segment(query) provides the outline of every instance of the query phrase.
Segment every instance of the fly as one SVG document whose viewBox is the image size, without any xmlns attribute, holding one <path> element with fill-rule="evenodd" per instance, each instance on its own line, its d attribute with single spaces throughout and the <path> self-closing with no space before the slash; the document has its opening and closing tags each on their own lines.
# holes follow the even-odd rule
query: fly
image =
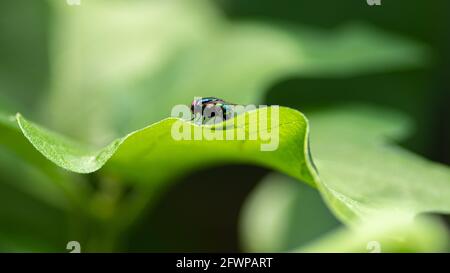
<svg viewBox="0 0 450 273">
<path fill-rule="evenodd" d="M 202 98 L 194 99 L 191 104 L 191 112 L 193 115 L 193 120 L 197 120 L 197 119 L 201 118 L 202 123 L 218 117 L 220 121 L 224 121 L 229 119 L 233 117 L 234 111 L 233 111 L 235 104 L 230 103 L 218 98 L 214 97 L 206 97 Z"/>
</svg>

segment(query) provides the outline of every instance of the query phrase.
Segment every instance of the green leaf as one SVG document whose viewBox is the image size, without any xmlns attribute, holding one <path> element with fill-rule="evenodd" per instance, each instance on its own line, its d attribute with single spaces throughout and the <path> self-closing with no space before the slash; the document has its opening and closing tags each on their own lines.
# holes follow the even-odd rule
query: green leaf
<svg viewBox="0 0 450 273">
<path fill-rule="evenodd" d="M 215 95 L 238 103 L 254 103 L 262 100 L 262 92 L 275 82 L 288 76 L 299 75 L 337 77 L 397 69 L 422 64 L 426 57 L 421 46 L 405 39 L 401 39 L 364 25 L 343 26 L 331 31 L 315 30 L 254 22 L 229 22 L 214 8 L 205 1 L 178 2 L 174 4 L 169 1 L 99 1 L 84 2 L 82 8 L 73 8 L 60 1 L 54 1 L 55 20 L 52 53 L 52 77 L 50 102 L 43 116 L 51 119 L 53 128 L 94 144 L 104 144 L 117 137 L 168 116 L 170 108 L 177 103 L 187 104 L 195 95 Z M 324 179 L 320 181 L 311 165 L 307 143 L 308 124 L 303 115 L 293 110 L 283 109 L 280 148 L 274 153 L 263 153 L 259 150 L 261 142 L 175 142 L 170 137 L 170 128 L 177 119 L 167 119 L 118 139 L 102 149 L 92 148 L 51 132 L 26 120 L 19 115 L 17 119 L 20 126 L 0 116 L 0 154 L 2 177 L 9 177 L 0 186 L 14 187 L 14 194 L 7 190 L 1 191 L 12 205 L 16 199 L 18 209 L 23 201 L 15 195 L 25 193 L 58 211 L 41 219 L 62 219 L 53 216 L 72 206 L 87 203 L 81 176 L 75 176 L 55 166 L 79 173 L 100 172 L 101 179 L 123 180 L 157 188 L 165 186 L 165 182 L 192 170 L 217 164 L 236 163 L 250 163 L 272 168 L 318 187 L 326 202 L 341 219 L 349 224 L 354 218 L 366 218 L 374 212 L 396 207 L 397 202 L 403 207 L 410 207 L 411 215 L 425 211 L 448 211 L 446 182 L 448 171 L 446 167 L 437 167 L 405 152 L 403 164 L 415 163 L 427 178 L 428 170 L 434 170 L 432 187 L 424 189 L 423 185 L 413 179 L 411 191 L 404 191 L 409 182 L 389 180 L 388 186 L 384 185 L 388 194 L 377 188 L 379 192 L 371 193 L 361 185 L 358 175 L 344 166 L 335 171 L 326 160 L 338 160 L 331 153 L 344 138 L 328 142 L 330 154 L 325 153 L 319 167 Z M 4 233 L 0 228 L 0 238 L 17 242 L 26 237 L 20 230 L 14 234 L 15 216 L 24 227 L 33 227 L 21 220 L 39 218 L 41 210 L 30 201 L 29 210 L 21 216 L 21 212 L 7 209 L 1 226 L 10 228 Z M 26 249 L 28 245 L 19 243 L 4 248 Z M 57 221 L 45 220 L 56 228 L 66 227 Z M 365 137 L 374 138 L 375 131 L 368 130 Z M 51 237 L 53 230 L 44 226 L 38 231 L 46 230 Z M 0 85 L 11 86 L 11 82 L 0 79 Z M 395 165 L 388 175 L 396 174 Z M 2 98 L 0 104 L 11 105 Z M 56 164 L 51 164 L 38 151 Z M 367 148 L 362 144 L 357 149 Z M 357 177 L 353 186 L 352 177 Z"/>
<path fill-rule="evenodd" d="M 0 199 L 3 204 L 0 209 L 0 248 L 1 252 L 64 251 L 69 232 L 68 222 L 71 215 L 69 211 L 72 207 L 72 198 L 80 199 L 83 192 L 75 190 L 81 185 L 73 183 L 72 175 L 45 159 L 23 136 L 13 117 L 9 117 L 5 115 L 0 115 L 0 172 L 1 176 L 0 185 Z"/>
<path fill-rule="evenodd" d="M 311 251 L 365 251 L 364 245 L 370 238 L 383 237 L 385 232 L 391 235 L 395 232 L 416 238 L 401 242 L 392 242 L 384 246 L 391 251 L 401 250 L 434 251 L 443 250 L 439 240 L 445 241 L 445 234 L 431 224 L 412 224 L 412 219 L 419 213 L 450 213 L 450 171 L 448 167 L 428 161 L 400 147 L 394 142 L 405 138 L 411 131 L 411 123 L 402 115 L 385 109 L 348 105 L 310 114 L 312 153 L 319 172 L 320 180 L 319 188 L 329 208 L 345 223 L 357 228 L 354 235 L 352 230 L 340 231 L 326 239 L 317 247 L 311 247 Z M 248 251 L 276 251 L 293 249 L 293 243 L 298 250 L 307 241 L 317 237 L 308 234 L 309 227 L 316 226 L 316 232 L 323 232 L 326 226 L 320 221 L 328 221 L 317 202 L 311 201 L 311 193 L 301 188 L 288 183 L 289 178 L 277 176 L 269 176 L 249 197 L 241 218 L 241 234 L 244 245 Z M 429 247 L 425 244 L 413 245 L 417 240 L 431 241 Z M 381 221 L 373 229 L 369 224 L 361 226 L 361 223 Z M 388 219 L 382 219 L 388 211 L 390 215 Z M 401 218 L 403 222 L 393 221 L 396 217 Z M 412 242 L 411 248 L 401 249 Z M 428 225 L 432 225 L 431 230 L 426 232 Z M 272 224 L 261 224 L 267 220 Z M 308 218 L 309 213 L 316 216 Z M 348 240 L 349 244 L 343 243 Z"/>
<path fill-rule="evenodd" d="M 300 112 L 288 108 L 280 107 L 279 148 L 272 152 L 261 152 L 261 139 L 241 141 L 177 141 L 172 138 L 171 131 L 175 122 L 186 124 L 193 130 L 196 125 L 173 118 L 169 118 L 116 140 L 104 148 L 96 151 L 85 148 L 29 122 L 18 114 L 17 119 L 24 134 L 37 150 L 59 166 L 71 171 L 82 173 L 88 173 L 96 171 L 103 167 L 103 172 L 129 180 L 141 181 L 154 186 L 164 185 L 163 181 L 169 180 L 193 170 L 219 164 L 234 163 L 248 163 L 268 167 L 296 178 L 318 188 L 329 207 L 344 222 L 350 224 L 356 220 L 371 218 L 387 210 L 395 210 L 413 217 L 418 213 L 431 212 L 450 213 L 450 173 L 448 167 L 427 161 L 389 142 L 389 138 L 399 138 L 406 133 L 407 123 L 397 114 L 377 109 L 350 107 L 312 115 L 313 131 L 311 140 L 320 178 L 313 169 L 308 150 L 308 123 Z M 250 129 L 249 122 L 252 116 L 256 116 L 260 110 L 248 112 L 249 117 L 246 121 L 246 130 Z M 201 127 L 202 133 L 209 128 Z M 248 131 L 249 135 L 257 132 Z M 236 130 L 232 127 L 226 130 Z"/>
<path fill-rule="evenodd" d="M 295 177 L 316 186 L 313 178 L 315 174 L 309 157 L 307 140 L 308 126 L 306 119 L 300 112 L 289 108 L 279 107 L 279 114 L 279 135 L 279 142 L 278 149 L 270 152 L 261 151 L 261 144 L 268 143 L 261 139 L 256 127 L 250 126 L 250 122 L 259 116 L 260 110 L 251 111 L 246 113 L 245 126 L 246 140 L 218 140 L 206 141 L 184 140 L 176 141 L 171 135 L 172 126 L 176 123 L 187 126 L 192 132 L 198 128 L 205 134 L 209 127 L 195 125 L 190 122 L 175 118 L 168 118 L 116 140 L 107 146 L 99 150 L 90 149 L 47 130 L 28 121 L 20 115 L 17 115 L 17 121 L 24 134 L 37 150 L 57 165 L 68 170 L 79 173 L 90 173 L 101 169 L 109 175 L 122 177 L 126 180 L 143 181 L 148 184 L 158 184 L 192 170 L 219 164 L 232 163 L 250 163 L 271 168 Z M 228 127 L 222 130 L 236 133 L 239 123 L 235 122 L 233 127 Z M 258 129 L 263 121 L 258 118 Z M 233 121 L 226 121 L 226 127 Z M 256 140 L 250 140 L 250 136 L 254 136 Z"/>
<path fill-rule="evenodd" d="M 245 251 L 254 252 L 367 252 L 375 251 L 378 246 L 381 252 L 435 252 L 446 251 L 449 246 L 449 238 L 444 225 L 434 219 L 423 217 L 412 220 L 408 215 L 386 213 L 366 220 L 364 223 L 346 227 L 337 228 L 336 220 L 325 207 L 317 192 L 310 189 L 291 178 L 277 174 L 271 174 L 263 180 L 247 199 L 240 217 L 240 236 Z"/>
<path fill-rule="evenodd" d="M 32 195 L 40 200 L 58 207 L 65 208 L 69 207 L 68 200 L 77 200 L 83 197 L 82 185 L 81 181 L 74 179 L 73 175 L 59 168 L 44 158 L 31 144 L 24 136 L 14 117 L 0 113 L 0 166 L 3 175 L 11 179 L 6 179 L 2 182 L 8 184 Z"/>
<path fill-rule="evenodd" d="M 292 250 L 294 252 L 351 252 L 374 253 L 389 252 L 400 253 L 441 252 L 448 252 L 449 240 L 445 225 L 433 218 L 419 218 L 412 221 L 409 217 L 403 218 L 397 214 L 385 214 L 372 219 L 357 227 L 352 229 L 348 228 L 341 228 L 325 236 L 306 246 Z"/>
<path fill-rule="evenodd" d="M 300 183 L 295 179 L 279 174 L 270 174 L 262 180 L 247 198 L 241 211 L 239 224 L 240 232 L 240 238 L 242 245 L 244 251 L 257 252 L 285 252 L 306 244 L 339 226 L 339 223 L 326 206 L 318 192 L 304 183 Z"/>
<path fill-rule="evenodd" d="M 411 131 L 411 125 L 408 119 L 398 113 L 383 109 L 348 105 L 343 107 L 318 112 L 310 115 L 311 127 L 311 143 L 315 161 L 318 169 L 325 198 L 338 217 L 345 222 L 349 222 L 354 218 L 370 218 L 382 211 L 402 211 L 412 217 L 420 213 L 450 213 L 450 170 L 448 166 L 432 162 L 398 146 L 395 142 L 403 140 Z"/>
<path fill-rule="evenodd" d="M 393 36 L 371 27 L 359 24 L 345 25 L 329 31 L 304 27 L 293 27 L 274 22 L 270 24 L 259 22 L 230 22 L 208 1 L 99 1 L 84 2 L 82 7 L 76 9 L 58 1 L 54 1 L 56 19 L 53 47 L 56 53 L 52 56 L 52 94 L 45 116 L 49 117 L 52 127 L 78 139 L 103 145 L 117 137 L 167 117 L 172 105 L 189 103 L 195 96 L 216 96 L 234 102 L 245 104 L 262 102 L 263 92 L 277 81 L 296 75 L 337 77 L 408 68 L 423 64 L 426 58 L 424 48 L 420 45 L 411 41 Z M 67 115 L 68 111 L 77 115 Z"/>
</svg>

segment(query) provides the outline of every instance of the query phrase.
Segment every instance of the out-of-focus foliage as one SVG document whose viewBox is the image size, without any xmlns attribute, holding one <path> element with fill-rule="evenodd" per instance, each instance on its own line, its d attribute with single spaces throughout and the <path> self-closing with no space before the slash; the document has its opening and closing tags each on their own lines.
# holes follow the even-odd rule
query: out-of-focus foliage
<svg viewBox="0 0 450 273">
<path fill-rule="evenodd" d="M 277 175 L 271 175 L 262 182 L 249 198 L 243 212 L 241 219 L 242 238 L 245 250 L 256 252 L 274 251 L 309 252 L 413 252 L 444 251 L 448 249 L 448 239 L 445 228 L 442 224 L 431 219 L 422 219 L 414 220 L 403 218 L 404 215 L 388 212 L 368 220 L 364 224 L 346 228 L 342 227 L 338 228 L 336 220 L 329 212 L 317 192 L 305 186 L 299 186 L 297 181 L 289 177 Z"/>
<path fill-rule="evenodd" d="M 245 104 L 262 102 L 264 91 L 269 84 L 291 75 L 326 76 L 358 75 L 371 72 L 393 70 L 405 67 L 415 67 L 424 63 L 426 53 L 421 45 L 360 24 L 342 26 L 327 32 L 303 27 L 290 27 L 275 23 L 249 22 L 230 23 L 207 1 L 137 1 L 131 4 L 127 1 L 103 1 L 87 2 L 78 10 L 55 0 L 56 21 L 52 63 L 52 89 L 48 115 L 52 120 L 52 126 L 69 134 L 89 141 L 104 142 L 167 117 L 172 106 L 176 104 L 185 104 L 195 96 L 214 96 Z M 67 111 L 77 113 L 68 118 Z"/>
<path fill-rule="evenodd" d="M 450 195 L 450 171 L 448 167 L 430 162 L 397 146 L 393 142 L 406 136 L 410 126 L 405 118 L 400 115 L 385 110 L 363 107 L 347 106 L 340 108 L 323 111 L 310 115 L 311 127 L 311 140 L 315 163 L 317 165 L 325 199 L 329 206 L 341 220 L 348 223 L 356 216 L 368 221 L 381 214 L 389 212 L 392 216 L 396 213 L 403 218 L 412 218 L 420 212 L 450 213 L 450 205 L 448 197 Z M 267 188 L 272 188 L 274 183 L 281 182 L 279 177 L 269 178 L 258 192 L 254 193 L 251 205 L 243 216 L 243 230 L 248 236 L 244 237 L 245 243 L 253 251 L 277 250 L 278 246 L 274 243 L 270 248 L 263 243 L 270 233 L 276 236 L 295 236 L 295 230 L 292 235 L 287 234 L 286 230 L 278 229 L 276 225 L 260 225 L 260 219 L 268 219 L 267 212 L 274 209 L 272 202 L 279 204 L 286 201 L 286 195 L 273 194 L 271 202 L 266 202 Z M 277 216 L 288 215 L 292 218 L 298 217 L 298 221 L 307 221 L 301 214 L 294 214 L 298 205 L 309 206 L 306 201 L 288 206 L 280 206 Z M 290 193 L 292 199 L 300 199 L 305 192 L 299 189 Z M 320 222 L 320 213 L 313 221 Z M 277 225 L 287 225 L 289 221 Z"/>
<path fill-rule="evenodd" d="M 49 16 L 49 11 L 45 1 L 1 1 L 0 7 L 0 110 L 18 111 L 19 110 L 27 114 L 33 113 L 36 109 L 40 101 L 44 99 L 43 95 L 48 85 L 48 75 L 49 65 L 48 54 L 49 34 L 47 21 Z"/>
<path fill-rule="evenodd" d="M 445 226 L 431 218 L 419 218 L 413 221 L 410 219 L 404 219 L 401 215 L 388 213 L 379 216 L 361 225 L 354 228 L 343 228 L 333 232 L 310 244 L 302 248 L 292 249 L 296 252 L 361 252 L 365 253 L 398 252 L 408 253 L 427 252 L 443 252 L 448 251 L 448 238 Z"/>
<path fill-rule="evenodd" d="M 241 239 L 244 250 L 258 252 L 269 252 L 288 251 L 310 242 L 313 238 L 318 238 L 339 225 L 338 221 L 332 214 L 321 198 L 320 193 L 295 179 L 277 174 L 270 174 L 254 189 L 246 201 L 242 210 L 240 220 Z"/>
<path fill-rule="evenodd" d="M 0 121 L 0 169 L 1 175 L 0 192 L 3 205 L 0 214 L 0 250 L 5 251 L 61 251 L 67 238 L 74 236 L 79 236 L 79 225 L 83 221 L 81 216 L 89 205 L 87 201 L 88 189 L 82 179 L 65 171 L 42 156 L 24 137 L 14 119 L 1 116 Z"/>
</svg>

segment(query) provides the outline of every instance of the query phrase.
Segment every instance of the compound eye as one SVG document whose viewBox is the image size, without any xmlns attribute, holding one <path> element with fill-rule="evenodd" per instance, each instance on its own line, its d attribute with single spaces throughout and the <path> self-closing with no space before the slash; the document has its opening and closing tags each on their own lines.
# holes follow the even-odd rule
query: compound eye
<svg viewBox="0 0 450 273">
<path fill-rule="evenodd" d="M 199 109 L 197 109 L 201 107 L 199 107 L 200 105 L 204 106 L 197 100 L 193 100 L 195 101 L 192 101 L 190 109 L 193 114 L 195 114 L 195 111 L 199 112 Z M 202 110 L 203 112 L 203 107 Z"/>
</svg>

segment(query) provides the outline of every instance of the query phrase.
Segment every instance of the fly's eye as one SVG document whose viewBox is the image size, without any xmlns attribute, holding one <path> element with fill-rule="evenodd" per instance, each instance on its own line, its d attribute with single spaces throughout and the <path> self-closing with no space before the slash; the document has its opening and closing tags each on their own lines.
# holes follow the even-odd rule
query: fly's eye
<svg viewBox="0 0 450 273">
<path fill-rule="evenodd" d="M 202 113 L 204 108 L 203 102 L 202 104 L 201 101 L 197 100 L 194 100 L 191 104 L 191 105 L 190 109 L 192 114 L 195 114 L 195 110 L 196 111 L 200 110 L 198 109 L 201 104 L 202 108 Z"/>
</svg>

